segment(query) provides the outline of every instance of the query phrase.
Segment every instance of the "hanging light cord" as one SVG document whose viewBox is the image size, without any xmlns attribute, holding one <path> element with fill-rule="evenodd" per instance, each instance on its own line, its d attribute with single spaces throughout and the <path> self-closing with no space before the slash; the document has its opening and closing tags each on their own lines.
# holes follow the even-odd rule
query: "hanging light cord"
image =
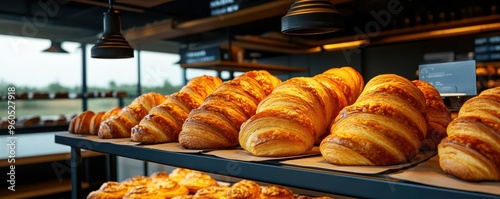
<svg viewBox="0 0 500 199">
<path fill-rule="evenodd" d="M 113 0 L 109 0 L 109 10 L 114 10 L 113 5 Z"/>
</svg>

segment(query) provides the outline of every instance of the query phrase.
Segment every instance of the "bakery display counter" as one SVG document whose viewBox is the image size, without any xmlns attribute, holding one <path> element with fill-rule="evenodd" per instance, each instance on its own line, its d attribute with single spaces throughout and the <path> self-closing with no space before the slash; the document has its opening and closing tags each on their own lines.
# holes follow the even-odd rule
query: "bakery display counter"
<svg viewBox="0 0 500 199">
<path fill-rule="evenodd" d="M 141 145 L 135 142 L 131 142 L 129 138 L 101 140 L 94 136 L 60 133 L 55 135 L 55 143 L 71 146 L 72 198 L 79 198 L 81 194 L 81 165 L 77 163 L 81 162 L 81 150 L 83 149 L 151 162 L 203 171 L 211 173 L 259 181 L 326 193 L 365 198 L 496 198 L 500 197 L 500 193 L 484 191 L 486 192 L 451 188 L 437 185 L 430 185 L 423 183 L 418 183 L 399 177 L 393 177 L 389 174 L 404 172 L 417 165 L 428 160 L 431 156 L 424 158 L 416 164 L 412 164 L 405 167 L 385 170 L 381 172 L 375 172 L 370 174 L 342 171 L 327 168 L 313 167 L 289 161 L 316 157 L 312 156 L 278 159 L 272 159 L 253 161 L 230 159 L 208 154 L 214 151 L 169 151 L 167 147 L 151 147 L 155 145 Z M 491 183 L 484 186 L 500 187 L 500 183 Z M 170 147 L 175 149 L 175 145 Z"/>
</svg>

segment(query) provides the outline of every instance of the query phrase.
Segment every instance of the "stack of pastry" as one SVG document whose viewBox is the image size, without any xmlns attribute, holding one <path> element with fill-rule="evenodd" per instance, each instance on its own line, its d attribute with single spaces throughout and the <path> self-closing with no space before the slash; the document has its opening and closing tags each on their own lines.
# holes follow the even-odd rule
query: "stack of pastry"
<svg viewBox="0 0 500 199">
<path fill-rule="evenodd" d="M 447 130 L 448 137 L 444 138 L 438 146 L 438 150 L 440 166 L 445 172 L 461 179 L 469 181 L 500 181 L 500 86 L 483 91 L 478 95 L 466 101 L 460 109 L 457 117 L 448 125 Z"/>
<path fill-rule="evenodd" d="M 191 80 L 178 92 L 171 95 L 161 104 L 151 109 L 148 114 L 142 119 L 138 125 L 134 126 L 131 130 L 131 137 L 133 141 L 141 142 L 146 144 L 170 142 L 178 141 L 178 134 L 180 133 L 182 125 L 192 109 L 198 108 L 205 98 L 215 90 L 219 86 L 222 84 L 222 80 L 217 77 L 208 76 L 204 75 Z"/>
<path fill-rule="evenodd" d="M 411 82 L 413 83 L 420 89 L 424 96 L 426 103 L 427 129 L 427 134 L 425 138 L 422 142 L 421 150 L 426 151 L 432 151 L 437 150 L 437 146 L 441 141 L 441 140 L 447 136 L 446 129 L 448 125 L 452 119 L 451 114 L 446 106 L 443 101 L 437 89 L 429 83 L 424 81 L 419 80 L 415 80 Z"/>
<path fill-rule="evenodd" d="M 357 71 L 350 67 L 343 67 L 341 68 L 334 68 L 312 78 L 304 77 L 298 77 L 290 79 L 277 86 L 271 94 L 261 101 L 257 108 L 257 113 L 242 125 L 239 137 L 240 146 L 252 154 L 258 156 L 287 156 L 304 154 L 314 146 L 315 141 L 320 139 L 339 111 L 345 106 L 354 102 L 362 90 L 364 82 L 361 76 Z"/>
<path fill-rule="evenodd" d="M 69 131 L 70 133 L 79 134 L 86 134 L 97 135 L 98 130 L 101 123 L 103 121 L 112 116 L 116 116 L 120 112 L 122 108 L 120 107 L 115 107 L 105 112 L 101 112 L 95 113 L 92 111 L 88 110 L 81 113 L 74 117 L 71 121 L 69 125 Z"/>
<path fill-rule="evenodd" d="M 205 99 L 199 108 L 192 110 L 189 114 L 182 127 L 182 130 L 179 135 L 179 142 L 183 147 L 193 149 L 218 149 L 235 147 L 238 143 L 238 135 L 241 124 L 254 114 L 258 103 L 274 89 L 281 81 L 276 77 L 270 74 L 266 71 L 249 71 L 231 80 L 224 83 Z"/>
<path fill-rule="evenodd" d="M 372 78 L 366 85 L 363 91 L 354 104 L 347 106 L 340 112 L 330 130 L 330 134 L 321 142 L 320 147 L 321 154 L 327 162 L 340 165 L 393 165 L 407 162 L 413 158 L 418 152 L 421 146 L 422 140 L 426 137 L 427 129 L 427 124 L 424 116 L 426 106 L 424 97 L 421 91 L 411 82 L 403 77 L 391 74 L 384 74 Z"/>
<path fill-rule="evenodd" d="M 130 137 L 131 133 L 131 128 L 138 124 L 142 118 L 148 114 L 149 110 L 158 105 L 162 103 L 166 100 L 165 96 L 161 94 L 153 92 L 148 92 L 150 93 L 143 94 L 136 98 L 127 106 L 123 108 L 117 116 L 113 116 L 101 122 L 98 132 L 99 138 L 123 138 Z"/>
</svg>

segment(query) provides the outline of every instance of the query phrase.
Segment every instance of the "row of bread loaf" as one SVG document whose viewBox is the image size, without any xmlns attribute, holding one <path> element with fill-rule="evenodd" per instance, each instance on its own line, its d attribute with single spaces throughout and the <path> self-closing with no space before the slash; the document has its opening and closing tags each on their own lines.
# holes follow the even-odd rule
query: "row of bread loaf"
<svg viewBox="0 0 500 199">
<path fill-rule="evenodd" d="M 216 180 L 206 173 L 189 169 L 177 168 L 169 174 L 165 172 L 157 172 L 149 176 L 135 176 L 127 179 L 121 182 L 109 181 L 101 185 L 99 189 L 89 193 L 87 199 L 153 199 L 186 199 L 190 198 L 197 199 L 292 199 L 297 198 L 306 199 L 311 197 L 304 196 L 296 197 L 293 191 L 283 186 L 273 185 L 261 186 L 255 182 L 250 180 L 242 180 L 230 186 L 220 186 Z M 316 199 L 327 199 L 331 197 L 316 197 Z"/>
<path fill-rule="evenodd" d="M 331 69 L 311 78 L 304 77 L 292 78 L 282 83 L 275 77 L 263 71 L 254 71 L 246 73 L 217 87 L 210 87 L 211 91 L 205 93 L 206 98 L 200 96 L 195 106 L 178 106 L 186 103 L 180 99 L 191 99 L 189 94 L 182 94 L 184 88 L 171 96 L 183 96 L 157 107 L 141 120 L 135 120 L 136 127 L 130 124 L 123 129 L 123 137 L 129 136 L 132 131 L 132 140 L 147 143 L 179 141 L 183 147 L 200 149 L 215 148 L 230 148 L 239 144 L 252 154 L 262 156 L 278 156 L 297 155 L 307 152 L 315 142 L 321 142 L 320 149 L 323 156 L 328 162 L 343 165 L 388 165 L 409 162 L 421 150 L 435 150 L 437 146 L 446 135 L 446 129 L 451 117 L 436 89 L 430 84 L 418 80 L 412 82 L 400 76 L 388 74 L 380 75 L 371 79 L 363 89 L 364 83 L 358 72 L 349 67 Z M 497 145 L 492 148 L 498 147 L 498 126 L 493 125 L 492 143 Z M 486 160 L 498 160 L 498 154 L 490 153 Z M 498 163 L 492 162 L 489 166 L 498 172 Z M 206 89 L 204 85 L 197 88 Z M 323 134 L 328 136 L 322 139 Z"/>
</svg>

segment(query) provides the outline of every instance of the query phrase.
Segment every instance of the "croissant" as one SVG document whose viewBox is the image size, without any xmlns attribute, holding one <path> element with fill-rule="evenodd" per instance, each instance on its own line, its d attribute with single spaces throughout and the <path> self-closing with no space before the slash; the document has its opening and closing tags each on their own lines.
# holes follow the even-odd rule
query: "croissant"
<svg viewBox="0 0 500 199">
<path fill-rule="evenodd" d="M 478 95 L 465 102 L 459 110 L 458 117 L 451 122 L 447 128 L 448 137 L 444 138 L 438 146 L 439 161 L 440 165 L 444 172 L 464 180 L 471 181 L 500 181 L 500 87 L 496 87 L 482 92 Z"/>
<path fill-rule="evenodd" d="M 242 125 L 239 137 L 240 146 L 252 154 L 258 156 L 287 156 L 304 154 L 314 146 L 315 141 L 319 139 L 326 131 L 333 119 L 343 107 L 354 101 L 360 93 L 364 84 L 361 75 L 350 67 L 342 67 L 328 70 L 324 73 L 311 78 L 309 77 L 298 77 L 289 79 L 276 87 L 272 93 L 260 102 L 257 108 L 256 114 L 253 116 Z"/>
<path fill-rule="evenodd" d="M 425 137 L 427 132 L 427 123 L 425 117 L 425 99 L 421 91 L 407 79 L 393 74 L 383 74 L 373 78 L 368 82 L 360 95 L 357 99 L 354 104 L 344 107 L 335 119 L 333 124 L 330 129 L 330 134 L 321 142 L 320 147 L 321 154 L 327 162 L 340 165 L 392 165 L 407 162 L 413 158 L 418 152 L 422 141 Z"/>
<path fill-rule="evenodd" d="M 415 80 L 411 82 L 416 85 L 420 89 L 424 96 L 426 103 L 427 129 L 427 134 L 425 138 L 422 142 L 421 150 L 426 151 L 432 151 L 437 150 L 437 146 L 441 141 L 441 140 L 447 136 L 446 129 L 448 125 L 452 119 L 451 114 L 446 106 L 443 101 L 440 95 L 438 90 L 431 84 L 427 82 L 419 80 Z"/>
<path fill-rule="evenodd" d="M 149 93 L 143 94 L 136 98 L 127 106 L 122 109 L 118 115 L 110 117 L 102 122 L 99 128 L 98 133 L 99 138 L 123 138 L 130 137 L 131 133 L 131 128 L 138 124 L 143 117 L 147 115 L 150 109 L 158 105 L 166 100 L 166 97 L 158 93 L 151 92 Z"/>
<path fill-rule="evenodd" d="M 95 114 L 93 111 L 88 110 L 79 114 L 71 120 L 68 131 L 71 133 L 78 134 L 89 134 L 90 132 L 90 127 L 91 121 Z"/>
<path fill-rule="evenodd" d="M 173 94 L 161 104 L 151 109 L 148 115 L 143 118 L 140 123 L 132 128 L 131 140 L 148 144 L 153 143 L 160 143 L 178 141 L 178 135 L 186 118 L 191 110 L 199 107 L 207 95 L 211 94 L 216 88 L 222 84 L 221 78 L 204 75 L 190 80 L 180 91 Z"/>
<path fill-rule="evenodd" d="M 90 122 L 89 133 L 89 134 L 93 135 L 97 135 L 101 122 L 114 115 L 116 115 L 120 112 L 122 108 L 120 107 L 116 107 L 104 112 L 104 111 L 96 113 L 92 118 Z"/>
<path fill-rule="evenodd" d="M 229 81 L 224 83 L 205 99 L 199 108 L 192 110 L 183 124 L 182 129 L 179 135 L 179 142 L 183 147 L 193 149 L 218 149 L 235 147 L 238 143 L 238 135 L 241 124 L 254 114 L 258 103 L 276 87 L 281 81 L 276 77 L 270 74 L 266 71 L 249 71 Z"/>
</svg>

